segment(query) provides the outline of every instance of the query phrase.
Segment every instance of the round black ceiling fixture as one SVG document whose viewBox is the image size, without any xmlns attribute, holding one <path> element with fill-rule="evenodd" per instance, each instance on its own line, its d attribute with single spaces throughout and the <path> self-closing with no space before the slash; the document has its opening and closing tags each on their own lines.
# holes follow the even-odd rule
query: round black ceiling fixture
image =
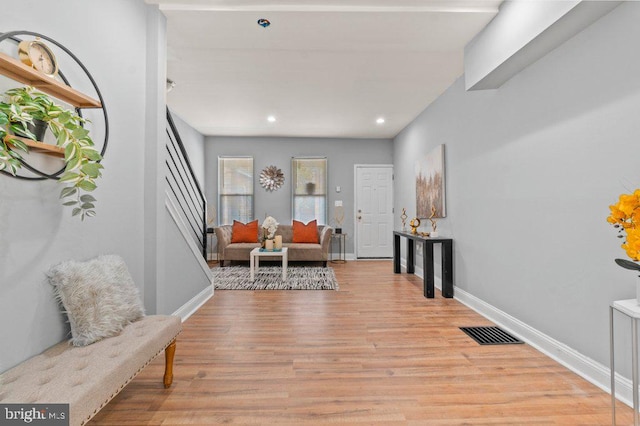
<svg viewBox="0 0 640 426">
<path fill-rule="evenodd" d="M 271 24 L 269 20 L 264 18 L 262 18 L 257 20 L 258 25 L 262 26 L 263 28 L 267 28 Z"/>
</svg>

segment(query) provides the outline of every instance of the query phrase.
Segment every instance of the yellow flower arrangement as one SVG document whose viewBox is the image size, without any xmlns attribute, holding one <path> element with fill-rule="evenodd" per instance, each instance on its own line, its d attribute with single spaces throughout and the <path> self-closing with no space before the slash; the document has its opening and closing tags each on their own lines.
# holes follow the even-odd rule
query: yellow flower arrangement
<svg viewBox="0 0 640 426">
<path fill-rule="evenodd" d="M 619 231 L 618 238 L 624 238 L 624 242 L 621 246 L 632 260 L 636 261 L 640 260 L 640 189 L 636 189 L 633 194 L 624 194 L 620 195 L 618 203 L 610 206 L 611 213 L 606 220 L 615 226 Z M 627 269 L 640 270 L 640 266 L 636 263 L 621 259 L 616 259 L 616 263 Z"/>
</svg>

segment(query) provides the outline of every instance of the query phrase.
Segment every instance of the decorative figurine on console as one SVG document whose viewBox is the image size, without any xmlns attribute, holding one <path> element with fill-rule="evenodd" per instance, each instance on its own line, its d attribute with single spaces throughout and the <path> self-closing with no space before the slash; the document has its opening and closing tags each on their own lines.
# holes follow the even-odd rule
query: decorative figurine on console
<svg viewBox="0 0 640 426">
<path fill-rule="evenodd" d="M 416 217 L 412 219 L 409 224 L 411 228 L 411 234 L 416 235 L 417 233 L 417 228 L 420 226 L 421 222 L 419 218 Z"/>
<path fill-rule="evenodd" d="M 431 237 L 436 237 L 438 236 L 436 220 L 435 221 L 434 217 L 436 213 L 436 209 L 434 205 L 431 208 L 431 214 L 429 218 L 430 222 L 431 222 L 432 230 L 430 234 Z"/>
<path fill-rule="evenodd" d="M 406 214 L 406 209 L 404 208 L 402 208 L 402 213 L 400 217 L 401 218 L 402 228 L 402 232 L 406 232 L 406 220 L 408 217 Z"/>
</svg>

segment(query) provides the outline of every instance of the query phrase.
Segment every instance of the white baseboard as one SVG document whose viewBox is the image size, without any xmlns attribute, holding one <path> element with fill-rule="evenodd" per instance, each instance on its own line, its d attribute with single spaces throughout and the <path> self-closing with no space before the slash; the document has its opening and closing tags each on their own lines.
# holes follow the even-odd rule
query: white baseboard
<svg viewBox="0 0 640 426">
<path fill-rule="evenodd" d="M 610 394 L 610 368 L 588 357 L 504 312 L 463 290 L 455 288 L 455 299 L 482 315 L 538 350 L 606 392 Z M 627 405 L 632 406 L 632 385 L 630 380 L 616 374 L 616 397 Z"/>
<path fill-rule="evenodd" d="M 340 257 L 339 253 L 334 253 L 330 252 L 329 255 L 329 259 L 332 260 L 344 259 L 348 261 L 353 260 L 357 260 L 354 253 L 346 253 L 342 255 L 344 257 Z"/>
<path fill-rule="evenodd" d="M 604 391 L 610 394 L 611 390 L 610 368 L 586 356 L 506 313 L 465 291 L 455 286 L 454 291 L 454 298 L 471 309 L 498 325 L 528 344 Z M 616 398 L 632 408 L 632 381 L 616 373 Z M 415 275 L 424 278 L 422 268 L 415 265 Z M 441 290 L 441 281 L 440 277 L 435 277 L 435 287 Z M 401 259 L 401 266 L 406 269 L 406 259 Z"/>
<path fill-rule="evenodd" d="M 173 315 L 181 317 L 183 323 L 185 321 L 192 315 L 206 302 L 213 296 L 214 292 L 213 281 L 210 286 L 206 288 L 199 293 L 173 313 Z"/>
</svg>

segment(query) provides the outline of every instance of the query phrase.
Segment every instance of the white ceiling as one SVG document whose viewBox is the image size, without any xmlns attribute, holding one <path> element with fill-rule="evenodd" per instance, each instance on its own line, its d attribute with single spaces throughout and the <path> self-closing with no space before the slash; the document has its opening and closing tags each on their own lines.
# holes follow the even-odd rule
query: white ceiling
<svg viewBox="0 0 640 426">
<path fill-rule="evenodd" d="M 168 95 L 168 104 L 172 110 L 204 135 L 383 138 L 392 138 L 463 73 L 463 48 L 497 13 L 501 0 L 279 0 L 146 0 L 158 5 L 167 18 L 168 58 L 168 77 L 176 82 L 176 86 Z M 267 29 L 257 25 L 258 18 L 266 18 L 272 23 Z M 278 118 L 274 124 L 267 121 L 269 114 Z M 385 117 L 386 123 L 376 124 L 377 117 Z"/>
</svg>

